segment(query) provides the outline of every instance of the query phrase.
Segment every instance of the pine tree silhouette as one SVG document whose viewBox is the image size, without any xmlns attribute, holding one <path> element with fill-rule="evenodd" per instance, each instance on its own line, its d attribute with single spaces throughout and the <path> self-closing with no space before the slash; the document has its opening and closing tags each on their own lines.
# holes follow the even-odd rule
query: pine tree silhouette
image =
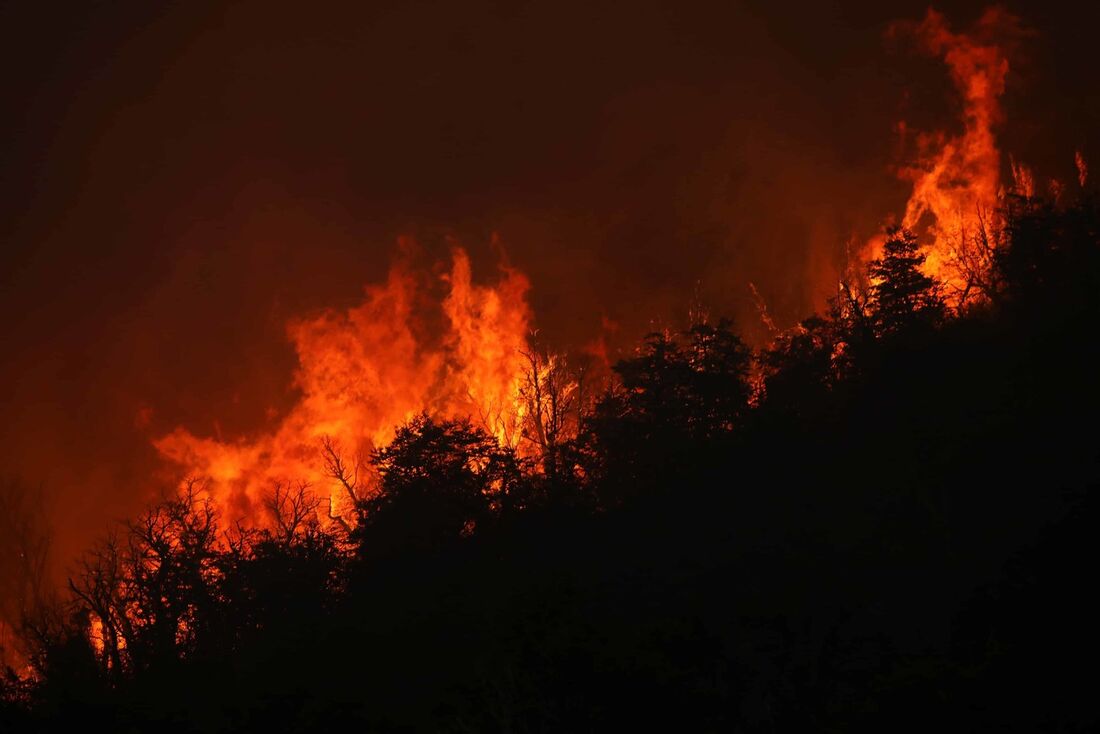
<svg viewBox="0 0 1100 734">
<path fill-rule="evenodd" d="M 933 278 L 920 270 L 926 259 L 914 234 L 905 228 L 894 227 L 888 230 L 882 258 L 870 261 L 869 270 L 871 281 L 871 304 L 876 332 L 880 335 L 896 334 L 917 327 L 934 326 L 943 321 L 946 309 L 939 287 Z"/>
</svg>

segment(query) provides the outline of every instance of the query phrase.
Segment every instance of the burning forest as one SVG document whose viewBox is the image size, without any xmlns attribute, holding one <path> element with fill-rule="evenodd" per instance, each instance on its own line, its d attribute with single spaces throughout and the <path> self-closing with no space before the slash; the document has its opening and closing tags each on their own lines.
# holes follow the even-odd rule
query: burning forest
<svg viewBox="0 0 1100 734">
<path fill-rule="evenodd" d="M 0 729 L 37 732 L 95 724 L 134 731 L 568 731 L 628 728 L 767 731 L 914 729 L 1087 730 L 1098 724 L 1088 685 L 1100 646 L 1085 574 L 1094 551 L 1100 459 L 1088 424 L 1099 405 L 1091 331 L 1100 310 L 1100 200 L 1088 172 L 1100 111 L 1049 71 L 1082 62 L 1082 23 L 1007 7 L 924 9 L 873 17 L 869 8 L 815 10 L 795 23 L 749 4 L 691 10 L 656 4 L 626 11 L 557 7 L 333 8 L 311 17 L 249 5 L 156 12 L 125 6 L 58 28 L 58 43 L 97 28 L 56 60 L 56 76 L 11 84 L 31 120 L 54 119 L 50 130 L 21 133 L 12 169 L 35 183 L 11 198 L 7 268 L 11 393 L 0 488 Z M 3 15 L 29 32 L 46 20 L 18 3 Z M 80 235 L 100 249 L 90 256 L 69 243 Z"/>
</svg>

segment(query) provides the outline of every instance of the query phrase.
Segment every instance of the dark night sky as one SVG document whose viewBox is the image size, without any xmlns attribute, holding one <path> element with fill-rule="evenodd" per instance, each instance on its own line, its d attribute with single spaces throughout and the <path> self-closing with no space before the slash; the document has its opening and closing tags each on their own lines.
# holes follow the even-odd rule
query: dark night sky
<svg viewBox="0 0 1100 734">
<path fill-rule="evenodd" d="M 396 235 L 413 233 L 432 251 L 452 234 L 470 248 L 482 275 L 491 274 L 490 233 L 498 231 L 513 261 L 531 277 L 538 325 L 557 344 L 577 343 L 598 334 L 602 316 L 616 321 L 627 344 L 654 322 L 676 323 L 696 296 L 758 334 L 747 284 L 754 281 L 783 325 L 811 312 L 847 238 L 868 234 L 906 201 L 906 187 L 892 178 L 893 123 L 902 116 L 917 126 L 949 127 L 956 109 L 941 64 L 883 40 L 890 20 L 923 17 L 926 3 L 820 3 L 810 11 L 769 3 L 558 2 L 271 3 L 25 2 L 0 5 L 0 71 L 7 111 L 0 119 L 0 332 L 4 417 L 0 432 L 0 472 L 44 483 L 57 502 L 56 523 L 70 550 L 130 509 L 152 485 L 149 436 L 182 423 L 199 433 L 248 431 L 271 408 L 286 408 L 294 357 L 283 335 L 286 318 L 321 307 L 348 305 L 385 272 Z M 1004 148 L 1048 175 L 1071 178 L 1073 149 L 1096 150 L 1100 105 L 1094 78 L 1098 10 L 1020 6 L 1016 11 L 1032 33 L 1019 43 L 1005 100 Z M 964 3 L 942 9 L 957 30 L 966 28 L 984 6 Z M 138 429 L 133 418 L 140 408 L 152 408 L 152 425 Z"/>
</svg>

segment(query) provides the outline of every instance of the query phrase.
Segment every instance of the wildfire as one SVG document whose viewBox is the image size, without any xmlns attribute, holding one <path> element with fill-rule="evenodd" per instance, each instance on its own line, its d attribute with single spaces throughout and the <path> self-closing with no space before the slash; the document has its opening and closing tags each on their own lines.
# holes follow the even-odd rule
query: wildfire
<svg viewBox="0 0 1100 734">
<path fill-rule="evenodd" d="M 350 457 L 360 457 L 392 440 L 395 428 L 421 411 L 449 418 L 472 417 L 504 443 L 516 445 L 525 407 L 520 394 L 531 314 L 525 299 L 530 284 L 523 274 L 503 263 L 495 285 L 473 284 L 470 260 L 465 250 L 454 246 L 449 271 L 435 281 L 411 266 L 412 241 L 403 240 L 385 283 L 367 286 L 361 304 L 345 310 L 329 310 L 290 322 L 287 331 L 299 358 L 294 383 L 302 397 L 274 428 L 250 439 L 226 440 L 198 436 L 181 427 L 153 442 L 162 456 L 182 467 L 189 476 L 205 478 L 211 499 L 231 517 L 257 522 L 257 512 L 276 484 L 308 482 L 338 515 L 350 499 L 324 470 L 321 454 L 323 442 Z M 432 336 L 432 321 L 442 322 L 442 336 Z M 446 294 L 440 299 L 431 297 L 440 285 Z"/>
<path fill-rule="evenodd" d="M 335 479 L 326 469 L 321 450 L 347 457 L 349 473 L 356 476 L 363 456 L 393 439 L 395 428 L 422 411 L 448 418 L 471 417 L 506 445 L 517 446 L 532 430 L 524 425 L 528 411 L 539 421 L 523 383 L 533 368 L 536 382 L 546 379 L 554 364 L 532 361 L 528 338 L 533 317 L 525 299 L 530 284 L 525 276 L 502 261 L 495 285 L 474 285 L 467 253 L 455 246 L 448 272 L 433 280 L 411 265 L 411 241 L 401 240 L 398 254 L 385 282 L 367 287 L 361 304 L 345 310 L 332 309 L 290 322 L 287 332 L 300 360 L 293 383 L 302 396 L 275 427 L 254 437 L 231 440 L 199 436 L 181 427 L 153 442 L 163 457 L 183 468 L 188 476 L 205 478 L 210 496 L 228 516 L 255 522 L 274 485 L 309 484 L 338 516 L 352 497 L 347 481 Z M 926 271 L 946 286 L 947 299 L 956 307 L 977 296 L 990 267 L 993 242 L 985 236 L 1004 198 L 1002 158 L 996 139 L 1009 64 L 1003 39 L 1012 35 L 1018 21 L 1002 9 L 989 9 L 969 33 L 951 31 L 942 15 L 930 10 L 920 23 L 896 24 L 890 32 L 916 40 L 921 49 L 945 62 L 962 104 L 961 131 L 916 134 L 913 158 L 897 172 L 913 186 L 900 224 L 920 234 L 927 247 Z M 1027 167 L 1011 159 L 1012 190 L 1029 197 L 1035 194 L 1034 176 Z M 884 239 L 881 235 L 864 244 L 860 253 L 863 260 L 879 256 Z M 1084 158 L 1077 152 L 1078 179 L 1083 186 L 1088 173 Z"/>
</svg>

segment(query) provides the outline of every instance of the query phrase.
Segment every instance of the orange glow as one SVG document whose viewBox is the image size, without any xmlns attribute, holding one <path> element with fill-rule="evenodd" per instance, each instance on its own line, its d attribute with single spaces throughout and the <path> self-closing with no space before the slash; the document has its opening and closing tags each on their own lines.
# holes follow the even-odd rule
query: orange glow
<svg viewBox="0 0 1100 734">
<path fill-rule="evenodd" d="M 393 438 L 395 428 L 421 411 L 449 418 L 472 417 L 505 444 L 516 445 L 524 412 L 520 391 L 531 316 L 525 297 L 530 284 L 523 274 L 504 264 L 495 285 L 474 285 L 468 255 L 455 246 L 449 271 L 439 279 L 446 293 L 441 302 L 431 296 L 432 282 L 409 265 L 411 242 L 404 239 L 385 283 L 367 286 L 361 304 L 345 310 L 332 309 L 290 322 L 287 331 L 300 361 L 293 381 L 302 397 L 274 428 L 255 436 L 235 440 L 198 436 L 181 427 L 153 442 L 162 456 L 180 466 L 188 476 L 207 479 L 206 488 L 218 508 L 229 518 L 261 525 L 259 510 L 276 482 L 309 482 L 320 498 L 329 497 L 330 513 L 345 514 L 350 497 L 324 470 L 321 441 L 328 439 L 356 467 L 372 448 L 383 446 Z M 432 337 L 433 322 L 441 316 L 442 336 Z"/>
<path fill-rule="evenodd" d="M 1009 66 L 1003 46 L 990 40 L 1001 29 L 1015 21 L 1002 10 L 990 9 L 981 17 L 973 33 L 952 33 L 942 15 L 931 10 L 917 26 L 904 26 L 925 50 L 945 61 L 962 102 L 962 131 L 953 135 L 943 131 L 918 134 L 915 159 L 899 171 L 900 177 L 913 183 L 901 225 L 922 234 L 927 244 L 925 270 L 946 285 L 948 298 L 957 305 L 971 293 L 959 268 L 960 250 L 996 212 L 1003 193 L 1001 178 L 1001 156 L 994 131 L 1002 119 L 1001 99 Z M 1017 190 L 1026 195 L 1034 195 L 1034 179 L 1026 166 L 1012 164 Z M 878 236 L 867 245 L 865 256 L 878 257 L 883 240 Z M 906 130 L 905 122 L 901 122 L 898 129 Z"/>
<path fill-rule="evenodd" d="M 91 615 L 89 619 L 87 637 L 98 657 L 104 658 L 106 646 L 104 626 L 102 621 L 97 615 Z"/>
</svg>

